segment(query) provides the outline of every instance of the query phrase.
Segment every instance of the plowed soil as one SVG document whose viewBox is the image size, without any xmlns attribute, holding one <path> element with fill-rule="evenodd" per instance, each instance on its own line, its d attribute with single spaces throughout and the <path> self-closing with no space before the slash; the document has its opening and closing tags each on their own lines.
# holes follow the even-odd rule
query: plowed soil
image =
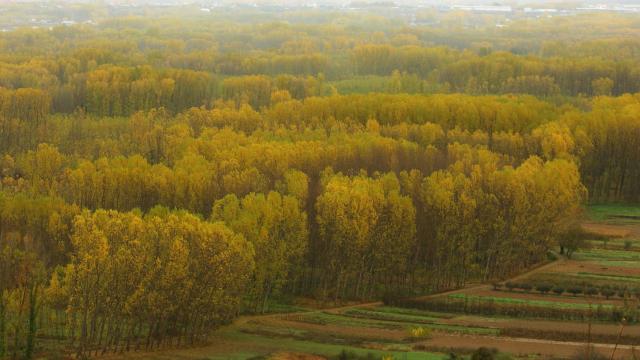
<svg viewBox="0 0 640 360">
<path fill-rule="evenodd" d="M 426 347 L 462 349 L 474 350 L 480 347 L 488 347 L 493 348 L 516 355 L 525 356 L 534 354 L 549 358 L 570 358 L 585 347 L 584 343 L 563 342 L 529 339 L 476 336 L 456 336 L 443 334 L 435 336 L 431 339 L 423 343 Z M 632 346 L 618 346 L 615 353 L 614 359 L 633 359 Z M 615 346 L 611 344 L 594 344 L 594 350 L 610 359 Z M 640 351 L 636 351 L 636 356 L 640 355 Z"/>
</svg>

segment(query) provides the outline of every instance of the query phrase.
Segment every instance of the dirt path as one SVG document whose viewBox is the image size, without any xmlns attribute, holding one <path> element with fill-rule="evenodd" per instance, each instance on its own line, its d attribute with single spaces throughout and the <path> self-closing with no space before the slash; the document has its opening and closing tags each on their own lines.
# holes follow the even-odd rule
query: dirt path
<svg viewBox="0 0 640 360">
<path fill-rule="evenodd" d="M 561 265 L 566 262 L 566 258 L 558 254 L 554 253 L 554 256 L 556 256 L 556 260 L 543 265 L 539 266 L 528 271 L 511 278 L 511 281 L 516 281 L 521 280 L 535 274 L 546 272 L 550 269 Z"/>
<path fill-rule="evenodd" d="M 415 298 L 418 300 L 431 299 L 450 295 L 478 291 L 491 290 L 492 286 L 490 284 L 483 283 L 479 284 L 470 284 L 462 288 L 428 295 Z M 556 256 L 556 260 L 539 266 L 529 270 L 510 279 L 511 281 L 515 281 L 523 279 L 535 274 L 545 272 L 554 267 L 560 266 L 565 263 L 566 259 L 564 257 L 554 253 Z"/>
<path fill-rule="evenodd" d="M 356 304 L 345 306 L 337 307 L 333 308 L 323 309 L 320 311 L 328 312 L 334 314 L 340 313 L 350 309 L 366 307 L 373 307 L 380 306 L 384 305 L 384 303 L 380 301 L 375 302 L 365 303 L 360 304 Z"/>
</svg>

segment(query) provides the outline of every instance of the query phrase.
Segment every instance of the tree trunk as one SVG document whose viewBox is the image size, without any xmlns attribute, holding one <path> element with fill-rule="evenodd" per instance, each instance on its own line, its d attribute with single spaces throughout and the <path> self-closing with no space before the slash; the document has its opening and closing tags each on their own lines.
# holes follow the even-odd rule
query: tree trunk
<svg viewBox="0 0 640 360">
<path fill-rule="evenodd" d="M 32 285 L 30 290 L 29 299 L 29 308 L 28 327 L 28 331 L 24 356 L 25 360 L 32 360 L 35 346 L 35 340 L 37 328 L 37 309 L 36 305 L 37 299 L 37 285 Z"/>
<path fill-rule="evenodd" d="M 4 295 L 2 290 L 0 290 L 0 358 L 4 358 L 6 354 L 6 325 L 5 312 L 6 312 L 5 308 Z"/>
</svg>

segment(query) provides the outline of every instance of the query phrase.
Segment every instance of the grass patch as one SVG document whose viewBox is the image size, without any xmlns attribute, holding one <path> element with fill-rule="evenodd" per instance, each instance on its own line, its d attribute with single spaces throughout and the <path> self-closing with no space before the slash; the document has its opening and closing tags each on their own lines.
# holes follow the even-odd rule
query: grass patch
<svg viewBox="0 0 640 360">
<path fill-rule="evenodd" d="M 370 319 L 387 321 L 395 323 L 401 323 L 405 326 L 411 326 L 429 329 L 443 332 L 447 332 L 463 334 L 490 335 L 496 335 L 499 333 L 496 329 L 480 327 L 471 327 L 458 325 L 440 324 L 434 321 L 439 320 L 434 318 L 427 321 L 427 318 L 408 315 L 392 314 L 388 314 L 372 311 L 367 311 L 351 310 L 344 313 L 346 316 L 360 318 L 366 317 Z"/>
<path fill-rule="evenodd" d="M 343 327 L 364 327 L 391 330 L 399 330 L 404 331 L 412 327 L 422 327 L 437 331 L 463 334 L 492 335 L 498 335 L 497 329 L 478 327 L 471 327 L 455 325 L 441 324 L 425 321 L 423 317 L 421 321 L 417 318 L 406 315 L 386 315 L 398 317 L 394 319 L 385 318 L 385 314 L 373 311 L 354 311 L 354 309 L 346 312 L 342 315 L 323 313 L 317 313 L 300 316 L 296 321 L 325 325 L 331 325 Z"/>
<path fill-rule="evenodd" d="M 342 313 L 350 317 L 363 318 L 388 321 L 399 322 L 418 323 L 431 324 L 439 320 L 437 318 L 422 316 L 400 314 L 386 313 L 377 311 L 360 309 L 351 309 Z"/>
<path fill-rule="evenodd" d="M 412 315 L 422 317 L 440 319 L 450 319 L 455 317 L 458 315 L 452 314 L 442 313 L 426 311 L 417 309 L 406 308 L 387 306 L 380 306 L 373 308 L 369 308 L 369 310 L 373 311 L 393 314 Z"/>
<path fill-rule="evenodd" d="M 266 313 L 289 313 L 298 312 L 309 311 L 309 309 L 304 307 L 299 306 L 290 304 L 275 302 L 270 302 L 267 309 Z"/>
<path fill-rule="evenodd" d="M 640 276 L 624 275 L 607 274 L 603 274 L 587 272 L 578 272 L 577 275 L 580 278 L 596 279 L 603 280 L 620 281 L 627 282 L 631 282 L 635 284 L 640 283 Z"/>
<path fill-rule="evenodd" d="M 406 349 L 407 344 L 400 344 L 396 341 L 392 339 L 378 338 L 373 339 L 369 337 L 358 336 L 357 334 L 341 335 L 334 334 L 329 331 L 324 332 L 312 331 L 301 331 L 288 334 L 284 328 L 280 328 L 269 326 L 263 326 L 259 325 L 241 329 L 243 333 L 258 335 L 273 338 L 290 338 L 298 340 L 310 341 L 325 344 L 346 345 L 360 347 L 364 347 L 373 342 L 383 345 L 388 345 Z"/>
<path fill-rule="evenodd" d="M 366 75 L 368 76 L 357 76 L 344 80 L 332 81 L 331 84 L 337 89 L 340 94 L 360 94 L 372 92 L 385 92 L 388 90 L 391 80 L 391 76 Z"/>
<path fill-rule="evenodd" d="M 638 252 L 623 250 L 615 250 L 595 249 L 593 250 L 589 250 L 577 252 L 575 253 L 573 258 L 576 260 L 587 261 L 598 261 L 617 260 L 636 261 L 640 261 L 640 253 Z"/>
<path fill-rule="evenodd" d="M 310 311 L 311 309 L 301 306 L 295 305 L 285 299 L 286 300 L 269 300 L 267 303 L 264 314 L 281 314 L 300 312 Z M 247 302 L 243 304 L 242 314 L 259 314 L 253 305 Z"/>
<path fill-rule="evenodd" d="M 384 350 L 370 349 L 348 345 L 341 345 L 321 343 L 307 340 L 301 340 L 279 337 L 275 338 L 268 336 L 243 332 L 236 330 L 225 332 L 224 337 L 232 341 L 248 345 L 237 353 L 222 354 L 210 357 L 208 359 L 248 359 L 243 355 L 252 351 L 252 349 L 257 349 L 255 355 L 266 355 L 275 351 L 288 351 L 305 353 L 331 357 L 339 355 L 343 351 L 348 351 L 360 356 L 364 356 L 371 354 L 376 357 L 391 356 L 398 359 L 415 360 L 442 360 L 443 354 L 430 352 L 402 351 L 395 349 Z"/>
<path fill-rule="evenodd" d="M 640 217 L 640 207 L 638 206 L 619 204 L 595 204 L 587 207 L 586 213 L 589 218 L 596 221 L 602 221 L 613 218 L 622 216 L 623 217 Z"/>
<path fill-rule="evenodd" d="M 640 246 L 640 239 L 631 237 L 621 238 L 612 237 L 607 240 L 606 245 L 606 249 L 617 250 L 624 250 L 628 252 L 639 251 L 638 247 Z M 590 240 L 587 240 L 592 249 L 602 249 L 604 246 L 604 241 L 601 239 L 594 239 Z M 628 241 L 630 244 L 630 249 L 625 249 L 625 246 Z M 585 251 L 586 250 L 579 250 L 577 253 Z"/>
<path fill-rule="evenodd" d="M 600 287 L 606 285 L 612 287 L 637 287 L 638 283 L 623 276 L 622 277 L 591 273 L 584 272 L 580 274 L 574 273 L 546 273 L 536 274 L 526 279 L 531 283 L 541 282 L 550 283 L 563 286 L 566 289 L 573 286 L 582 287 Z"/>
<path fill-rule="evenodd" d="M 455 299 L 484 302 L 491 302 L 501 304 L 523 305 L 541 307 L 572 309 L 589 309 L 589 304 L 577 303 L 561 302 L 541 300 L 534 300 L 505 297 L 479 296 L 460 294 L 453 294 L 448 297 Z M 610 308 L 610 305 L 603 305 L 603 308 Z"/>
</svg>

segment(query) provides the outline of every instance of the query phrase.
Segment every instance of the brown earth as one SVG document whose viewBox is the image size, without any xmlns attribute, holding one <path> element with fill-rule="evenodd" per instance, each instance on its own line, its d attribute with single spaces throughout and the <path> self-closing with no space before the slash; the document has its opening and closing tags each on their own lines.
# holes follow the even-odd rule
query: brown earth
<svg viewBox="0 0 640 360">
<path fill-rule="evenodd" d="M 318 324 L 296 321 L 294 317 L 289 317 L 291 321 L 285 317 L 281 318 L 270 318 L 264 321 L 259 320 L 255 323 L 261 324 L 289 329 L 295 329 L 308 331 L 316 333 L 324 333 L 343 336 L 347 338 L 356 336 L 362 339 L 378 340 L 382 339 L 400 341 L 407 337 L 407 332 L 399 330 L 377 328 L 349 326 L 349 327 L 330 324 Z"/>
<path fill-rule="evenodd" d="M 612 237 L 619 237 L 623 238 L 628 237 L 636 237 L 640 236 L 640 224 L 615 224 L 599 222 L 583 222 L 582 227 L 586 230 L 593 233 L 605 236 Z"/>
<path fill-rule="evenodd" d="M 585 341 L 588 328 L 588 324 L 584 322 L 521 319 L 505 318 L 487 318 L 476 316 L 460 316 L 452 319 L 443 319 L 438 323 L 454 325 L 460 325 L 472 327 L 486 327 L 500 329 L 527 329 L 543 331 L 548 331 L 572 333 L 585 333 Z M 594 323 L 591 330 L 592 334 L 613 335 L 617 335 L 620 330 L 620 325 L 611 323 Z M 628 336 L 638 336 L 640 345 L 640 325 L 628 325 L 624 327 L 623 335 Z"/>
<path fill-rule="evenodd" d="M 188 348 L 182 348 L 162 349 L 154 351 L 136 351 L 123 354 L 110 354 L 94 357 L 95 359 L 114 360 L 134 359 L 139 360 L 196 360 L 209 359 L 213 356 L 218 356 L 222 357 L 226 354 L 232 354 L 237 353 L 239 349 L 245 351 L 268 352 L 269 350 L 253 344 L 231 340 L 214 334 L 209 340 L 210 345 Z M 234 360 L 234 357 L 229 358 Z"/>
<path fill-rule="evenodd" d="M 640 268 L 615 266 L 608 266 L 600 264 L 594 261 L 582 261 L 568 260 L 563 263 L 558 265 L 548 272 L 571 273 L 586 272 L 607 275 L 636 275 L 640 276 Z"/>
<path fill-rule="evenodd" d="M 431 347 L 440 349 L 444 348 L 463 349 L 474 350 L 480 347 L 486 347 L 495 348 L 503 352 L 507 352 L 517 356 L 539 355 L 545 358 L 569 358 L 585 347 L 584 343 L 568 342 L 562 342 L 543 340 L 513 338 L 478 336 L 466 336 L 442 334 L 437 334 L 430 339 L 422 343 L 427 348 Z M 633 358 L 631 346 L 625 346 L 619 345 L 616 350 L 614 359 L 629 359 Z M 610 358 L 613 352 L 615 346 L 610 344 L 594 344 L 594 349 L 598 352 Z M 636 356 L 640 355 L 640 351 L 636 351 Z"/>
</svg>

